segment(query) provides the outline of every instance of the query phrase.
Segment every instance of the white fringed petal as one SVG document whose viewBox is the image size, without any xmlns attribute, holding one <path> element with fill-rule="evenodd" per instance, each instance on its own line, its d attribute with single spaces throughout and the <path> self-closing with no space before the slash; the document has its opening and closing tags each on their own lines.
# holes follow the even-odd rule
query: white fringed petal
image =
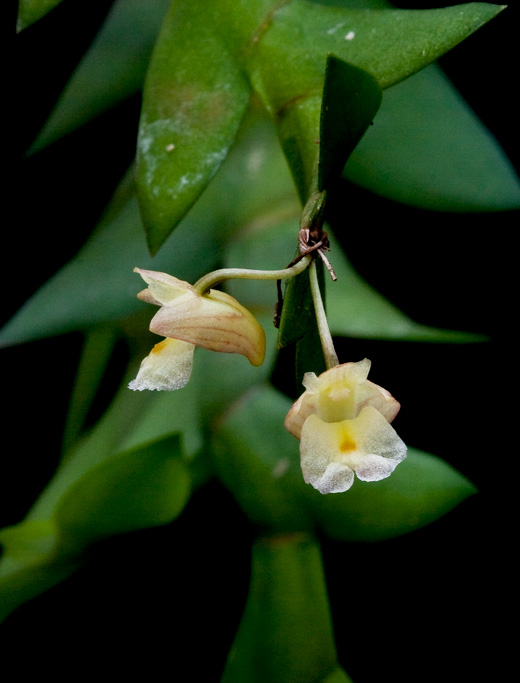
<svg viewBox="0 0 520 683">
<path fill-rule="evenodd" d="M 310 415 L 305 421 L 302 429 L 300 451 L 302 472 L 305 481 L 324 494 L 347 491 L 352 485 L 355 472 L 359 479 L 366 481 L 377 481 L 389 476 L 395 468 L 406 456 L 406 447 L 395 431 L 382 415 L 373 406 L 367 406 L 361 410 L 360 414 L 355 418 L 338 422 L 325 422 L 315 414 Z"/>
<path fill-rule="evenodd" d="M 193 362 L 194 344 L 174 339 L 165 339 L 153 347 L 151 352 L 142 362 L 137 377 L 127 385 L 130 389 L 139 391 L 148 390 L 170 391 L 179 389 L 185 386 L 190 379 Z"/>
</svg>

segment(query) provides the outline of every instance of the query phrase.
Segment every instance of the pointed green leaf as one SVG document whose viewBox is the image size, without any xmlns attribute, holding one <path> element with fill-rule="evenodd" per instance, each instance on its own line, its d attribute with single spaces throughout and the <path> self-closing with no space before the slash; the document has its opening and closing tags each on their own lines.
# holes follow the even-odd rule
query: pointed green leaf
<svg viewBox="0 0 520 683">
<path fill-rule="evenodd" d="M 356 481 L 352 489 L 344 494 L 323 496 L 316 491 L 309 491 L 309 499 L 318 523 L 329 537 L 349 541 L 377 541 L 401 535 L 430 524 L 444 515 L 477 491 L 473 484 L 447 463 L 439 458 L 414 448 L 409 448 L 407 457 L 387 479 L 377 482 L 366 482 Z"/>
<path fill-rule="evenodd" d="M 4 618 L 19 605 L 46 590 L 71 574 L 84 562 L 84 550 L 92 543 L 111 535 L 168 523 L 178 516 L 186 503 L 190 492 L 190 473 L 180 458 L 179 437 L 174 436 L 131 451 L 116 454 L 91 467 L 64 491 L 49 517 L 29 518 L 17 525 L 0 531 L 0 542 L 4 548 L 0 564 L 0 619 Z"/>
<path fill-rule="evenodd" d="M 95 397 L 107 367 L 116 339 L 114 332 L 111 328 L 101 328 L 90 332 L 86 336 L 71 397 L 69 401 L 67 417 L 63 438 L 62 449 L 65 453 L 81 432 L 89 410 Z"/>
<path fill-rule="evenodd" d="M 60 531 L 60 538 L 66 546 L 82 548 L 92 542 L 108 536 L 169 523 L 178 516 L 188 499 L 190 491 L 190 478 L 188 470 L 181 460 L 179 436 L 176 435 L 134 450 L 121 453 L 107 459 L 78 480 L 66 493 L 60 501 L 53 516 Z"/>
<path fill-rule="evenodd" d="M 182 239 L 185 230 L 195 245 L 182 250 L 172 243 L 155 259 L 151 258 L 146 246 L 136 198 L 131 192 L 122 196 L 118 192 L 107 214 L 81 251 L 39 290 L 15 315 L 3 328 L 0 335 L 0 345 L 10 345 L 64 333 L 74 330 L 84 330 L 101 323 L 115 323 L 125 317 L 146 310 L 136 296 L 142 288 L 133 268 L 137 266 L 157 270 L 169 270 L 182 279 L 194 281 L 205 271 L 216 267 L 216 234 L 207 228 L 209 222 L 187 220 L 178 236 Z"/>
<path fill-rule="evenodd" d="M 351 156 L 345 169 L 345 176 L 364 187 L 393 200 L 420 207 L 440 211 L 490 211 L 514 209 L 520 207 L 520 181 L 508 159 L 492 135 L 478 119 L 438 67 L 432 65 L 410 79 L 387 91 L 381 108 L 374 123 Z"/>
<path fill-rule="evenodd" d="M 2 548 L 2 556 L 0 560 L 0 623 L 19 606 L 67 578 L 80 566 L 79 559 L 57 554 L 58 538 L 56 526 L 51 519 L 41 521 L 25 522 L 0 530 L 0 544 Z"/>
<path fill-rule="evenodd" d="M 156 0 L 152 3 L 143 4 L 142 0 L 116 0 L 99 32 L 69 81 L 53 111 L 32 147 L 31 152 L 39 150 L 64 136 L 135 93 L 142 88 L 151 53 L 163 19 L 171 0 Z"/>
<path fill-rule="evenodd" d="M 212 456 L 216 473 L 224 484 L 232 493 L 250 520 L 259 525 L 279 531 L 307 531 L 312 529 L 313 524 L 305 507 L 302 494 L 304 485 L 299 468 L 298 448 L 296 440 L 283 428 L 283 420 L 290 405 L 285 396 L 261 386 L 233 406 L 216 425 L 212 448 Z"/>
<path fill-rule="evenodd" d="M 306 271 L 288 281 L 284 294 L 284 299 L 278 339 L 278 349 L 295 344 L 295 381 L 297 386 L 301 385 L 304 373 L 310 371 L 321 374 L 326 368 L 316 317 L 315 310 L 310 288 L 309 273 L 307 269 Z M 317 265 L 321 292 L 324 292 L 324 270 L 320 261 Z"/>
<path fill-rule="evenodd" d="M 238 632 L 230 652 L 221 683 L 295 683 L 314 683 L 329 681 L 348 681 L 347 677 L 337 677 L 337 659 L 325 579 L 319 547 L 315 541 L 303 534 L 290 535 L 261 539 L 254 544 L 252 558 L 251 580 L 247 602 Z"/>
<path fill-rule="evenodd" d="M 201 21 L 196 9 L 186 2 L 174 2 L 161 30 L 146 79 L 138 142 L 138 174 L 139 198 L 149 246 L 152 253 L 156 252 L 198 198 L 225 158 L 233 141 L 249 100 L 249 86 L 237 64 L 227 51 L 225 43 L 215 33 L 212 22 L 205 19 Z"/>
<path fill-rule="evenodd" d="M 378 111 L 382 98 L 382 92 L 376 80 L 370 74 L 339 59 L 330 54 L 327 59 L 321 111 L 319 153 L 319 165 L 317 189 L 321 191 L 329 187 L 330 183 L 339 177 L 348 158 L 363 136 Z"/>
<path fill-rule="evenodd" d="M 255 50 L 245 54 L 247 69 L 258 92 L 265 96 L 275 114 L 292 100 L 304 96 L 314 89 L 321 94 L 323 83 L 326 57 L 329 53 L 372 74 L 382 88 L 387 88 L 425 67 L 455 46 L 502 11 L 505 6 L 483 3 L 470 3 L 437 9 L 420 10 L 374 9 L 352 9 L 326 6 L 306 0 L 295 0 L 286 3 L 272 14 L 256 44 Z M 224 18 L 221 30 L 226 31 L 228 19 Z"/>
<path fill-rule="evenodd" d="M 329 53 L 370 73 L 382 88 L 387 88 L 420 70 L 453 47 L 501 11 L 503 7 L 482 3 L 471 3 L 455 7 L 430 10 L 368 10 L 328 7 L 303 0 L 293 0 L 280 8 L 268 18 L 254 48 L 246 51 L 241 56 L 252 83 L 276 123 L 280 139 L 291 168 L 303 204 L 310 194 L 315 171 L 316 141 L 319 137 L 319 124 L 326 58 Z"/>
<path fill-rule="evenodd" d="M 18 9 L 17 30 L 20 31 L 26 28 L 43 17 L 61 2 L 63 0 L 18 0 Z"/>
</svg>

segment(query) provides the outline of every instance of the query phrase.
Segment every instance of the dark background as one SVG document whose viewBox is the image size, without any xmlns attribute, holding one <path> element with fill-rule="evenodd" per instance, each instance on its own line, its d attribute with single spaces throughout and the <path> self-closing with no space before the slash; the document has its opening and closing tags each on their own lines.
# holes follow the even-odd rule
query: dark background
<svg viewBox="0 0 520 683">
<path fill-rule="evenodd" d="M 404 207 L 346 187 L 352 224 L 346 247 L 350 259 L 366 279 L 415 320 L 428 325 L 485 333 L 490 342 L 462 346 L 342 340 L 337 345 L 340 358 L 371 358 L 378 373 L 373 380 L 390 389 L 405 407 L 395 424 L 404 441 L 443 456 L 476 484 L 480 492 L 434 525 L 396 540 L 370 545 L 339 544 L 323 539 L 324 558 L 340 661 L 356 683 L 375 683 L 390 677 L 403 683 L 499 680 L 508 668 L 509 636 L 503 621 L 512 608 L 512 495 L 518 449 L 512 442 L 512 390 L 516 368 L 513 339 L 518 307 L 513 305 L 515 237 L 519 212 L 473 215 L 438 214 Z M 250 543 L 255 533 L 227 492 L 213 484 L 195 495 L 180 519 L 172 525 L 111 540 L 95 549 L 89 565 L 65 582 L 17 610 L 1 628 L 4 668 L 15 662 L 19 677 L 39 671 L 65 677 L 73 670 L 131 675 L 146 669 L 147 680 L 218 680 L 247 594 Z M 31 159 L 23 154 L 45 119 L 55 99 L 111 3 L 98 2 L 78 19 L 76 3 L 66 0 L 57 11 L 8 45 L 15 56 L 4 69 L 4 85 L 14 93 L 5 111 L 10 120 L 5 147 L 10 170 L 4 199 L 12 214 L 4 229 L 4 321 L 83 244 L 133 155 L 139 105 L 137 97 Z M 1 525 L 19 522 L 51 475 L 56 464 L 66 407 L 81 346 L 79 334 L 2 350 L 5 433 L 1 481 Z M 520 152 L 517 130 L 517 40 L 519 8 L 515 4 L 440 61 L 443 68 L 501 144 L 518 171 Z M 427 8 L 449 3 L 400 3 L 401 7 Z"/>
</svg>

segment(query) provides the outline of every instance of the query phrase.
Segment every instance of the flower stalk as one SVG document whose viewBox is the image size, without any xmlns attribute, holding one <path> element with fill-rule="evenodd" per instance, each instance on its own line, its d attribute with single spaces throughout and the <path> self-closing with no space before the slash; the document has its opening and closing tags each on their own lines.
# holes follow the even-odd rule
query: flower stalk
<svg viewBox="0 0 520 683">
<path fill-rule="evenodd" d="M 318 329 L 323 351 L 326 367 L 328 369 L 338 366 L 339 362 L 334 346 L 327 320 L 318 280 L 316 263 L 314 259 L 310 266 L 309 271 L 310 286 L 315 310 Z"/>
<path fill-rule="evenodd" d="M 198 294 L 203 295 L 216 285 L 226 280 L 233 279 L 272 280 L 286 279 L 297 275 L 304 271 L 310 264 L 312 257 L 307 254 L 291 267 L 279 270 L 263 270 L 232 268 L 219 269 L 206 274 L 193 285 Z"/>
</svg>

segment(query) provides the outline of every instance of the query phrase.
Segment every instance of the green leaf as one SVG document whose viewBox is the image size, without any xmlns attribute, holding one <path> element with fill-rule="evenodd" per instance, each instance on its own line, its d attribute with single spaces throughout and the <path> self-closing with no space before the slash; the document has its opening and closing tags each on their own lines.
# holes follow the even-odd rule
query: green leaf
<svg viewBox="0 0 520 683">
<path fill-rule="evenodd" d="M 187 0 L 173 4 L 158 41 L 147 79 L 140 130 L 139 153 L 140 200 L 150 248 L 155 252 L 189 209 L 217 170 L 234 138 L 248 100 L 250 84 L 256 90 L 276 123 L 283 147 L 291 166 L 301 198 L 307 200 L 314 175 L 326 56 L 330 53 L 371 73 L 382 87 L 388 87 L 419 70 L 455 45 L 501 10 L 495 6 L 475 3 L 456 8 L 421 11 L 382 10 L 351 10 L 322 6 L 300 0 L 295 0 L 280 7 L 274 0 L 260 0 L 248 3 L 223 1 L 212 5 Z M 250 83 L 245 80 L 243 73 L 247 73 Z"/>
<path fill-rule="evenodd" d="M 18 9 L 17 30 L 20 31 L 26 28 L 43 17 L 61 2 L 63 0 L 18 0 Z"/>
<path fill-rule="evenodd" d="M 142 0 L 116 0 L 98 34 L 69 81 L 53 111 L 32 147 L 31 152 L 37 151 L 76 129 L 135 93 L 142 88 L 151 53 L 163 19 L 171 0 L 156 0 L 152 3 L 143 4 Z"/>
<path fill-rule="evenodd" d="M 59 582 L 74 572 L 84 562 L 84 552 L 90 544 L 111 535 L 168 523 L 180 514 L 189 496 L 191 476 L 180 457 L 179 436 L 173 436 L 134 450 L 114 454 L 91 466 L 83 464 L 83 472 L 66 488 L 54 487 L 54 505 L 36 507 L 26 520 L 15 526 L 2 530 L 0 536 L 3 552 L 0 564 L 0 619 L 4 618 L 18 606 Z"/>
<path fill-rule="evenodd" d="M 150 251 L 155 253 L 198 198 L 225 158 L 235 137 L 249 100 L 249 87 L 241 71 L 214 30 L 212 22 L 198 16 L 196 4 L 192 9 L 189 2 L 173 2 L 156 45 L 146 80 L 138 141 L 138 172 L 139 198 Z"/>
<path fill-rule="evenodd" d="M 317 520 L 325 534 L 333 538 L 348 541 L 378 541 L 401 535 L 430 524 L 444 515 L 477 491 L 473 484 L 446 462 L 437 457 L 414 448 L 409 448 L 407 457 L 386 480 L 368 483 L 357 480 L 351 489 L 345 494 L 323 496 L 316 491 L 310 491 L 309 499 Z"/>
<path fill-rule="evenodd" d="M 266 683 L 316 683 L 320 681 L 348 681 L 348 677 L 339 676 L 330 612 L 320 551 L 317 543 L 303 533 L 261 539 L 253 546 L 250 588 L 242 620 L 228 658 L 221 683 Z"/>
<path fill-rule="evenodd" d="M 320 191 L 325 189 L 340 176 L 346 161 L 357 145 L 370 125 L 379 108 L 382 98 L 382 92 L 377 82 L 370 74 L 329 54 L 327 58 L 320 122 L 319 167 L 317 189 Z"/>
<path fill-rule="evenodd" d="M 53 516 L 60 531 L 60 539 L 67 546 L 82 549 L 92 542 L 108 536 L 169 523 L 178 516 L 188 499 L 190 491 L 190 478 L 188 470 L 181 460 L 179 435 L 175 435 L 134 450 L 118 454 L 105 460 L 70 487 L 60 501 Z"/>
<path fill-rule="evenodd" d="M 302 494 L 305 485 L 300 474 L 297 441 L 283 427 L 283 420 L 291 404 L 284 396 L 266 387 L 256 389 L 237 402 L 216 424 L 212 446 L 212 456 L 216 473 L 235 498 L 250 520 L 262 527 L 285 532 L 313 530 L 313 523 L 305 505 Z"/>
<path fill-rule="evenodd" d="M 0 544 L 2 548 L 2 556 L 0 562 L 0 623 L 19 606 L 70 576 L 81 564 L 78 559 L 57 554 L 58 539 L 56 527 L 52 520 L 25 522 L 0 530 Z"/>
<path fill-rule="evenodd" d="M 327 536 L 350 541 L 372 541 L 385 539 L 404 534 L 435 521 L 475 492 L 474 486 L 463 476 L 441 459 L 411 448 L 407 457 L 386 480 L 367 483 L 356 480 L 352 488 L 345 493 L 323 495 L 304 483 L 299 464 L 299 443 L 283 427 L 284 420 L 292 401 L 271 388 L 261 387 L 239 401 L 217 424 L 213 450 L 216 472 L 250 519 L 259 525 L 279 531 L 307 531 L 319 526 Z"/>
<path fill-rule="evenodd" d="M 381 108 L 374 123 L 351 156 L 345 169 L 345 176 L 360 185 L 393 200 L 420 207 L 439 211 L 489 211 L 515 209 L 520 206 L 520 181 L 500 146 L 439 69 L 433 65 L 412 78 L 387 91 Z"/>
<path fill-rule="evenodd" d="M 455 7 L 432 10 L 369 10 L 328 7 L 303 0 L 293 0 L 278 9 L 268 17 L 259 33 L 254 49 L 243 50 L 240 57 L 253 85 L 276 123 L 280 140 L 291 167 L 301 200 L 304 204 L 312 190 L 316 151 L 315 139 L 319 139 L 319 124 L 326 58 L 329 53 L 372 74 L 382 88 L 387 88 L 420 70 L 453 47 L 501 11 L 502 7 L 481 3 L 472 3 Z M 227 31 L 228 25 L 223 23 L 220 31 Z"/>
<path fill-rule="evenodd" d="M 63 438 L 62 449 L 65 453 L 81 432 L 90 407 L 95 397 L 107 367 L 116 339 L 113 329 L 107 328 L 101 328 L 89 332 L 86 336 L 72 393 L 69 403 L 66 423 Z"/>
<path fill-rule="evenodd" d="M 186 248 L 180 250 L 174 243 L 167 246 L 156 260 L 151 258 L 146 246 L 137 201 L 130 188 L 130 193 L 117 193 L 107 214 L 84 247 L 24 305 L 0 332 L 0 345 L 11 345 L 77 330 L 85 330 L 93 326 L 105 323 L 116 324 L 127 316 L 144 311 L 144 305 L 135 297 L 142 288 L 140 280 L 133 270 L 135 266 L 157 270 L 169 270 L 182 279 L 194 281 L 205 271 L 216 267 L 217 247 L 216 235 L 208 227 L 208 220 L 201 222 L 187 220 L 179 234 L 181 241 L 186 230 Z"/>
</svg>

